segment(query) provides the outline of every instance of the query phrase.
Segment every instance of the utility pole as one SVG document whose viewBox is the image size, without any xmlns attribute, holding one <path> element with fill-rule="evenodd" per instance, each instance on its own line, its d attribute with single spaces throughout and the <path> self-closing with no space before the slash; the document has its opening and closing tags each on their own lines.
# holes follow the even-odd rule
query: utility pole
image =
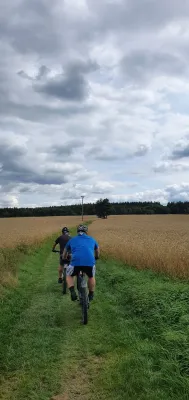
<svg viewBox="0 0 189 400">
<path fill-rule="evenodd" d="M 82 222 L 83 220 L 83 213 L 84 215 L 83 208 L 84 208 L 83 205 L 83 200 L 85 196 L 83 195 L 81 196 L 82 202 Z"/>
</svg>

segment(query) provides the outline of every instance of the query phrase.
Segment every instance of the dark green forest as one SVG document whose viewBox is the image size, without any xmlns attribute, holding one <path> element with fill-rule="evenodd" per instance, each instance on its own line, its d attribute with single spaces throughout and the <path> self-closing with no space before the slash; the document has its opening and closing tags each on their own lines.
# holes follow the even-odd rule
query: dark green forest
<svg viewBox="0 0 189 400">
<path fill-rule="evenodd" d="M 163 205 L 158 202 L 120 202 L 110 203 L 108 199 L 101 199 L 96 203 L 88 203 L 84 204 L 84 215 L 96 215 L 99 217 L 105 218 L 109 215 L 138 215 L 147 214 L 151 215 L 156 214 L 189 214 L 189 202 L 170 202 L 166 205 Z M 15 217 L 22 217 L 45 216 L 68 216 L 81 215 L 82 211 L 81 204 L 77 204 L 71 205 L 66 205 L 46 207 L 26 208 L 0 208 L 0 218 Z"/>
</svg>

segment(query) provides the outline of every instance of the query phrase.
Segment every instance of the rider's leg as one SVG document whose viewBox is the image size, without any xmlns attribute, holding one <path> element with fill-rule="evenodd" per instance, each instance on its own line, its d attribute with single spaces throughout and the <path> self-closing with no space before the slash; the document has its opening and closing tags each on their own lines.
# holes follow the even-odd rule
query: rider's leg
<svg viewBox="0 0 189 400">
<path fill-rule="evenodd" d="M 70 287 L 74 286 L 74 277 L 70 276 L 67 275 L 67 285 L 70 290 Z"/>
<path fill-rule="evenodd" d="M 58 270 L 59 279 L 58 280 L 59 283 L 62 283 L 62 279 L 63 267 L 62 265 L 59 265 Z"/>
<path fill-rule="evenodd" d="M 91 271 L 89 275 L 88 276 L 88 280 L 89 296 L 89 301 L 93 300 L 94 296 L 95 286 L 96 286 L 95 273 L 95 267 L 94 265 L 92 269 L 91 267 Z"/>
<path fill-rule="evenodd" d="M 71 295 L 72 302 L 73 301 L 77 300 L 77 295 L 75 291 L 74 284 L 74 276 L 76 275 L 76 271 L 75 268 L 69 265 L 67 268 L 67 273 L 66 271 L 67 277 L 66 276 L 67 284 L 67 285 L 70 291 Z"/>
<path fill-rule="evenodd" d="M 96 284 L 96 282 L 95 277 L 91 277 L 93 278 L 88 278 L 88 287 L 90 292 L 94 292 Z"/>
</svg>

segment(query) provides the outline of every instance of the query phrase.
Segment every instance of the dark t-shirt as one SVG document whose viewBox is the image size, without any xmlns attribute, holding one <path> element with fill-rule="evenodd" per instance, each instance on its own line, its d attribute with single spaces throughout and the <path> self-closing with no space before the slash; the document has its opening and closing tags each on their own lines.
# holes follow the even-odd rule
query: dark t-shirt
<svg viewBox="0 0 189 400">
<path fill-rule="evenodd" d="M 71 236 L 69 235 L 62 234 L 62 235 L 58 237 L 55 241 L 56 244 L 59 244 L 60 248 L 60 254 L 62 254 L 66 244 L 67 244 L 67 243 L 71 238 Z"/>
</svg>

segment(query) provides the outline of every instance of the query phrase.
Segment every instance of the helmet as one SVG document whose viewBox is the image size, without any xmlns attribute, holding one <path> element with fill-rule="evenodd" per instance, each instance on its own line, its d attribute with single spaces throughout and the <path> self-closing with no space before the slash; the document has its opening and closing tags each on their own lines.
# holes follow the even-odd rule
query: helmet
<svg viewBox="0 0 189 400">
<path fill-rule="evenodd" d="M 88 231 L 88 227 L 85 225 L 79 225 L 77 228 L 77 232 L 79 233 L 80 232 L 87 233 Z"/>
<path fill-rule="evenodd" d="M 69 229 L 67 227 L 63 227 L 62 229 L 62 233 L 69 233 Z"/>
</svg>

